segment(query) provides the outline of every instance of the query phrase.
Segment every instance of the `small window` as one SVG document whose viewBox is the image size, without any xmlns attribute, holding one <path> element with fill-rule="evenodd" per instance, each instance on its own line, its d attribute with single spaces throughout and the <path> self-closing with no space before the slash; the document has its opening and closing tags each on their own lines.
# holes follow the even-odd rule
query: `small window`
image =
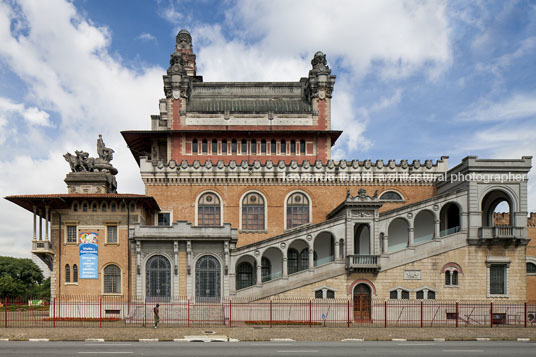
<svg viewBox="0 0 536 357">
<path fill-rule="evenodd" d="M 416 292 L 416 299 L 422 300 L 425 299 L 435 299 L 435 291 L 427 289 L 423 289 Z"/>
<path fill-rule="evenodd" d="M 170 226 L 170 213 L 168 212 L 160 212 L 162 213 L 158 213 L 158 226 Z"/>
<path fill-rule="evenodd" d="M 135 203 L 133 202 L 131 202 L 130 205 L 130 212 L 131 212 L 135 211 L 136 207 Z"/>
<path fill-rule="evenodd" d="M 88 210 L 88 205 L 87 203 L 83 203 L 82 208 L 83 212 L 87 212 Z"/>
<path fill-rule="evenodd" d="M 77 243 L 77 226 L 75 225 L 68 225 L 67 228 L 67 243 Z"/>
<path fill-rule="evenodd" d="M 335 291 L 328 289 L 326 291 L 326 298 L 329 299 L 334 299 L 335 297 Z"/>
<path fill-rule="evenodd" d="M 323 292 L 321 288 L 320 290 L 316 290 L 315 293 L 315 299 L 322 299 L 323 297 Z"/>
<path fill-rule="evenodd" d="M 390 292 L 390 299 L 394 300 L 398 299 L 398 291 L 396 290 L 394 290 Z"/>
<path fill-rule="evenodd" d="M 286 140 L 281 140 L 280 148 L 282 156 L 283 155 L 287 154 L 286 153 Z"/>
<path fill-rule="evenodd" d="M 233 139 L 232 142 L 231 146 L 232 154 L 237 154 L 237 140 Z"/>
<path fill-rule="evenodd" d="M 446 271 L 445 274 L 445 285 L 449 286 L 450 284 L 451 286 L 451 273 L 450 271 Z"/>
<path fill-rule="evenodd" d="M 266 146 L 266 140 L 262 140 L 261 143 L 261 154 L 266 154 L 267 146 L 266 148 L 267 144 Z"/>
<path fill-rule="evenodd" d="M 401 299 L 408 300 L 409 300 L 409 291 L 403 290 L 401 292 Z"/>
<path fill-rule="evenodd" d="M 97 205 L 98 204 L 94 203 L 92 205 L 92 210 L 93 212 L 97 212 Z"/>
<path fill-rule="evenodd" d="M 199 153 L 198 152 L 198 140 L 196 139 L 195 138 L 192 142 L 192 152 L 195 154 Z"/>
<path fill-rule="evenodd" d="M 117 266 L 112 264 L 104 268 L 104 277 L 103 281 L 104 289 L 104 293 L 119 294 L 121 293 L 121 269 Z"/>
<path fill-rule="evenodd" d="M 65 266 L 65 281 L 66 283 L 70 283 L 71 281 L 71 274 L 70 265 L 68 264 L 66 265 Z"/>
<path fill-rule="evenodd" d="M 208 152 L 208 142 L 205 138 L 202 142 L 202 152 L 203 154 L 207 154 Z"/>
<path fill-rule="evenodd" d="M 526 270 L 527 274 L 536 274 L 536 264 L 529 262 L 527 263 L 526 264 Z"/>
<path fill-rule="evenodd" d="M 111 207 L 111 212 L 115 212 L 116 210 L 116 204 L 117 203 L 113 202 L 110 207 Z"/>
<path fill-rule="evenodd" d="M 77 212 L 78 210 L 78 203 L 74 203 L 73 206 L 73 211 Z"/>
<path fill-rule="evenodd" d="M 213 139 L 212 142 L 212 154 L 215 155 L 218 153 L 218 143 L 216 139 Z"/>
<path fill-rule="evenodd" d="M 123 201 L 123 203 L 121 203 L 120 208 L 121 212 L 126 212 L 126 205 Z"/>
<path fill-rule="evenodd" d="M 380 197 L 381 200 L 392 201 L 401 201 L 403 200 L 402 196 L 398 193 L 393 191 L 388 191 L 381 194 Z"/>
<path fill-rule="evenodd" d="M 107 210 L 107 204 L 105 203 L 103 203 L 101 207 L 101 211 L 104 212 L 108 211 Z"/>
<path fill-rule="evenodd" d="M 300 153 L 301 155 L 305 155 L 306 153 L 306 147 L 305 142 L 306 141 L 302 140 L 300 142 Z"/>
<path fill-rule="evenodd" d="M 424 299 L 424 290 L 419 290 L 421 291 L 417 291 L 416 294 L 416 299 L 420 299 L 420 300 Z"/>
<path fill-rule="evenodd" d="M 490 269 L 490 294 L 498 295 L 502 295 L 506 294 L 506 289 L 505 285 L 506 281 L 505 275 L 506 275 L 506 265 L 491 265 L 489 269 Z"/>
<path fill-rule="evenodd" d="M 294 155 L 296 154 L 296 144 L 295 140 L 291 140 L 290 147 L 290 152 L 293 156 Z"/>
<path fill-rule="evenodd" d="M 251 154 L 253 155 L 257 154 L 257 143 L 255 139 L 254 138 L 251 142 Z"/>
<path fill-rule="evenodd" d="M 107 226 L 107 243 L 112 244 L 117 244 L 118 242 L 118 229 L 117 225 L 111 225 Z"/>
<path fill-rule="evenodd" d="M 454 270 L 453 272 L 452 270 L 451 285 L 455 286 L 458 285 L 458 273 L 459 275 L 458 271 Z"/>
<path fill-rule="evenodd" d="M 77 283 L 78 281 L 78 268 L 76 264 L 74 264 L 73 267 L 73 283 Z"/>
<path fill-rule="evenodd" d="M 273 154 L 276 154 L 276 142 L 277 141 L 273 140 L 271 142 L 271 152 L 269 153 Z"/>
<path fill-rule="evenodd" d="M 244 138 L 241 143 L 241 154 L 243 155 L 247 154 L 247 142 Z"/>
<path fill-rule="evenodd" d="M 221 146 L 222 144 L 221 151 L 222 149 L 222 154 L 227 154 L 227 140 L 223 140 Z"/>
<path fill-rule="evenodd" d="M 431 290 L 428 290 L 427 293 L 427 299 L 431 300 L 435 299 L 435 292 Z"/>
</svg>

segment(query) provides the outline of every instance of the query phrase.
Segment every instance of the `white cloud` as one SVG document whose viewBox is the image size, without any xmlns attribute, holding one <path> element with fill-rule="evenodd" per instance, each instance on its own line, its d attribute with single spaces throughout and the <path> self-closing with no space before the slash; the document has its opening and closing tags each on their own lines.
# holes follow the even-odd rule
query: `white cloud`
<svg viewBox="0 0 536 357">
<path fill-rule="evenodd" d="M 5 98 L 1 102 L 0 124 L 2 131 L 0 135 L 0 148 L 3 152 L 1 161 L 0 196 L 20 193 L 67 192 L 63 179 L 69 169 L 61 154 L 80 148 L 95 156 L 97 135 L 102 133 L 107 146 L 116 150 L 113 163 L 119 170 L 118 180 L 120 192 L 143 192 L 144 188 L 139 175 L 139 170 L 120 134 L 121 130 L 149 128 L 151 115 L 158 111 L 158 100 L 162 95 L 162 74 L 166 71 L 159 67 L 130 69 L 109 53 L 110 31 L 103 27 L 97 27 L 78 13 L 72 3 L 61 0 L 40 1 L 28 0 L 16 5 L 0 4 L 0 63 L 24 81 L 27 88 L 26 96 L 36 105 L 28 107 Z M 0 218 L 0 245 L 13 247 L 9 254 L 28 256 L 31 233 L 31 222 L 22 209 L 2 200 L 0 207 L 4 213 Z M 20 130 L 12 139 L 16 142 L 1 140 L 6 127 L 16 130 L 7 119 L 16 112 L 29 124 L 29 130 Z M 47 112 L 54 112 L 59 119 L 55 126 L 60 129 L 52 134 L 48 134 L 37 126 L 51 123 Z M 31 158 L 38 155 L 40 160 Z"/>
<path fill-rule="evenodd" d="M 137 37 L 139 40 L 146 41 L 157 41 L 156 37 L 149 33 L 142 33 Z"/>
<path fill-rule="evenodd" d="M 457 115 L 457 119 L 467 121 L 509 121 L 531 117 L 536 117 L 536 92 L 534 93 L 517 93 L 501 101 L 493 101 L 489 99 L 483 99 L 473 105 L 467 110 Z"/>
</svg>

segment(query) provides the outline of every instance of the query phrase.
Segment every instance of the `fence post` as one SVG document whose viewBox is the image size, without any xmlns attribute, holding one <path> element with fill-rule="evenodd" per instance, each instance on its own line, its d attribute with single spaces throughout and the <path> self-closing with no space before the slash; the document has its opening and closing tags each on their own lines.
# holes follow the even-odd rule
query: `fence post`
<svg viewBox="0 0 536 357">
<path fill-rule="evenodd" d="M 309 303 L 309 323 L 311 329 L 312 326 L 312 300 L 310 300 Z"/>
<path fill-rule="evenodd" d="M 55 320 L 56 310 L 56 306 L 55 301 L 56 303 L 56 298 L 54 298 L 53 301 L 53 327 L 55 327 Z"/>
<path fill-rule="evenodd" d="M 456 302 L 456 328 L 458 328 L 459 324 L 459 304 L 460 303 Z"/>
<path fill-rule="evenodd" d="M 99 327 L 102 328 L 102 297 L 99 297 Z"/>
<path fill-rule="evenodd" d="M 187 326 L 190 327 L 190 301 L 188 298 L 187 303 Z"/>
<path fill-rule="evenodd" d="M 272 300 L 270 300 L 270 328 L 272 328 Z"/>
<path fill-rule="evenodd" d="M 387 301 L 388 300 L 384 301 L 384 324 L 385 328 L 387 328 L 388 322 L 387 323 L 388 318 L 387 307 Z"/>
<path fill-rule="evenodd" d="M 493 328 L 493 302 L 491 302 L 490 305 L 490 318 L 491 316 L 490 323 L 490 327 Z"/>
<path fill-rule="evenodd" d="M 4 318 L 5 321 L 4 322 L 5 328 L 7 328 L 7 297 L 4 297 L 4 309 L 5 307 L 4 312 L 5 312 L 4 315 L 5 315 Z M 526 327 L 526 322 L 525 325 Z M 526 305 L 525 306 L 526 308 Z"/>
<path fill-rule="evenodd" d="M 229 328 L 232 328 L 232 300 L 229 300 Z"/>
<path fill-rule="evenodd" d="M 423 328 L 423 302 L 421 299 L 420 306 L 420 327 Z"/>
<path fill-rule="evenodd" d="M 526 329 L 527 325 L 527 302 L 525 302 L 524 305 L 524 326 Z"/>
<path fill-rule="evenodd" d="M 143 326 L 145 329 L 146 325 L 146 321 L 147 319 L 146 314 L 147 316 L 146 312 L 147 314 L 146 305 L 147 307 L 146 301 L 146 297 L 144 300 L 144 319 Z"/>
<path fill-rule="evenodd" d="M 348 298 L 347 305 L 347 326 L 349 329 L 350 325 L 350 301 Z"/>
</svg>

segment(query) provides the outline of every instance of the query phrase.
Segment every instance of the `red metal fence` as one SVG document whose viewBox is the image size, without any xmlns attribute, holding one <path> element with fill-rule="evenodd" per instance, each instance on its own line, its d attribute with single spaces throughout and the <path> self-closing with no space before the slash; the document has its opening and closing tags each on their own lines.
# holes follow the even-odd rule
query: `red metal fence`
<svg viewBox="0 0 536 357">
<path fill-rule="evenodd" d="M 252 301 L 241 299 L 231 299 L 212 301 L 196 301 L 183 298 L 159 302 L 160 327 L 219 326 L 253 326 L 358 327 L 494 327 L 536 327 L 536 302 L 413 300 L 384 300 L 374 299 L 368 304 L 355 306 L 351 300 L 331 299 L 281 299 Z M 16 327 L 152 327 L 154 323 L 153 307 L 158 302 L 135 298 L 130 299 L 112 296 L 64 296 L 47 301 L 4 299 L 2 303 L 1 325 L 5 328 Z"/>
</svg>

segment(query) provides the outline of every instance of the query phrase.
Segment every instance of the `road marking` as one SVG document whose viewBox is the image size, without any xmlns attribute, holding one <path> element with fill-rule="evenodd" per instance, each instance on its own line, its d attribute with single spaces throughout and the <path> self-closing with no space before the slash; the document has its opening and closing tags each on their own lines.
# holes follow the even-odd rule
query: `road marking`
<svg viewBox="0 0 536 357">
<path fill-rule="evenodd" d="M 445 342 L 445 338 L 434 338 L 433 341 L 438 342 Z"/>
<path fill-rule="evenodd" d="M 160 340 L 158 339 L 139 339 L 139 342 L 157 342 Z"/>
<path fill-rule="evenodd" d="M 407 340 L 408 339 L 394 338 L 391 340 L 394 342 L 406 342 Z"/>
<path fill-rule="evenodd" d="M 399 346 L 431 346 L 436 345 L 433 343 L 406 343 L 402 344 L 396 344 Z"/>
<path fill-rule="evenodd" d="M 132 346 L 132 344 L 128 343 L 96 343 L 90 344 L 92 343 L 86 343 L 85 346 Z"/>
<path fill-rule="evenodd" d="M 49 342 L 49 339 L 43 338 L 31 338 L 30 337 L 29 342 Z"/>
<path fill-rule="evenodd" d="M 490 341 L 490 338 L 476 338 L 476 341 Z"/>
<path fill-rule="evenodd" d="M 131 354 L 135 353 L 131 351 L 115 351 L 111 352 L 105 351 L 98 351 L 94 352 L 90 351 L 81 351 L 83 352 L 78 352 L 78 354 Z"/>
<path fill-rule="evenodd" d="M 9 339 L 6 339 L 2 338 L 1 340 L 0 338 L 0 342 L 9 342 Z"/>
<path fill-rule="evenodd" d="M 348 339 L 344 339 L 340 341 L 343 342 L 363 342 L 364 340 L 365 339 L 359 338 L 354 338 L 356 339 L 349 338 Z"/>
<path fill-rule="evenodd" d="M 90 339 L 86 339 L 85 342 L 104 342 L 104 339 L 102 338 L 88 338 Z"/>
<path fill-rule="evenodd" d="M 295 342 L 295 340 L 288 338 L 271 338 L 270 341 L 275 342 Z"/>
<path fill-rule="evenodd" d="M 441 350 L 444 352 L 462 353 L 473 352 L 478 353 L 482 353 L 485 351 L 483 350 Z"/>
<path fill-rule="evenodd" d="M 517 341 L 522 342 L 530 342 L 530 338 L 517 338 Z"/>
</svg>

